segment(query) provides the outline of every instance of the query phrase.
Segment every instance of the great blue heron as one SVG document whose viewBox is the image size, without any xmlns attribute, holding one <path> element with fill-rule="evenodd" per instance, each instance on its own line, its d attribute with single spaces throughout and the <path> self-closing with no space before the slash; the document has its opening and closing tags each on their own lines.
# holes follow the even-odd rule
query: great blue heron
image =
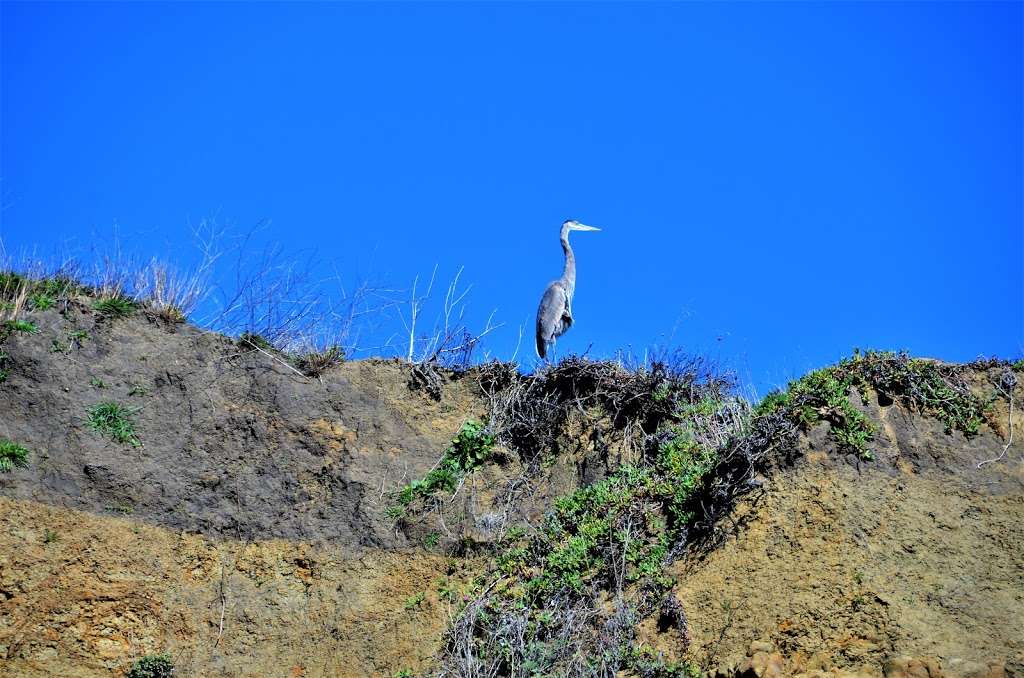
<svg viewBox="0 0 1024 678">
<path fill-rule="evenodd" d="M 548 285 L 541 299 L 536 318 L 536 348 L 538 356 L 542 359 L 546 359 L 557 338 L 566 332 L 573 323 L 571 308 L 576 279 L 575 257 L 569 242 L 569 231 L 599 231 L 599 228 L 581 224 L 574 220 L 567 220 L 561 225 L 560 240 L 565 256 L 565 263 L 562 276 Z"/>
</svg>

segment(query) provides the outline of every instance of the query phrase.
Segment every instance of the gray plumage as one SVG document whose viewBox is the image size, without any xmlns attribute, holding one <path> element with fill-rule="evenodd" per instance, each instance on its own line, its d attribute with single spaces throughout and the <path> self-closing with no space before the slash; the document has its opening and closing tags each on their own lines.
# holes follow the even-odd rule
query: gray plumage
<svg viewBox="0 0 1024 678">
<path fill-rule="evenodd" d="M 581 224 L 574 220 L 568 220 L 561 225 L 560 240 L 565 256 L 565 263 L 562 276 L 548 285 L 541 299 L 536 318 L 536 349 L 539 357 L 545 359 L 558 337 L 565 333 L 573 323 L 571 308 L 575 288 L 576 276 L 575 256 L 569 242 L 569 231 L 597 231 L 601 229 Z"/>
</svg>

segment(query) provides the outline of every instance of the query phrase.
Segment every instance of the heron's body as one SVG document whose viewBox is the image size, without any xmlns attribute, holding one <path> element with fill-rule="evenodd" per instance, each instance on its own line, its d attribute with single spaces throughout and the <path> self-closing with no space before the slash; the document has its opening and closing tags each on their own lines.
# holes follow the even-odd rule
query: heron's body
<svg viewBox="0 0 1024 678">
<path fill-rule="evenodd" d="M 563 223 L 560 234 L 560 240 L 565 256 L 565 264 L 562 276 L 558 279 L 549 283 L 543 295 L 538 309 L 536 321 L 536 348 L 539 358 L 546 359 L 557 338 L 566 332 L 573 323 L 571 308 L 576 279 L 575 257 L 569 242 L 569 232 L 573 230 L 596 231 L 600 229 L 580 224 L 572 219 Z"/>
</svg>

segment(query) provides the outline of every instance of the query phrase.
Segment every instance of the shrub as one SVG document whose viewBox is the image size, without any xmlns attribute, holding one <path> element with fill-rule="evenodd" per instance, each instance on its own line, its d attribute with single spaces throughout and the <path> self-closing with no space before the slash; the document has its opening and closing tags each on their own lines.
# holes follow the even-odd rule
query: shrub
<svg viewBox="0 0 1024 678">
<path fill-rule="evenodd" d="M 11 472 L 15 467 L 23 468 L 28 466 L 29 451 L 24 447 L 6 439 L 0 439 L 0 472 Z"/>
<path fill-rule="evenodd" d="M 102 434 L 108 435 L 116 442 L 129 444 L 134 447 L 140 447 L 141 443 L 137 437 L 131 417 L 140 410 L 136 408 L 128 408 L 114 402 L 104 402 L 96 405 L 88 410 L 88 423 L 91 429 Z"/>
<path fill-rule="evenodd" d="M 135 662 L 127 674 L 126 678 L 171 678 L 174 674 L 174 665 L 170 653 L 164 653 L 145 656 Z"/>
</svg>

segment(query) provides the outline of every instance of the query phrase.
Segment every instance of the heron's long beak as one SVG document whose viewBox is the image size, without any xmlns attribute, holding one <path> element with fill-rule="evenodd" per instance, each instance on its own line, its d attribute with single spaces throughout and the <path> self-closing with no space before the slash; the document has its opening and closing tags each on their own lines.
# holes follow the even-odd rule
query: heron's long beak
<svg viewBox="0 0 1024 678">
<path fill-rule="evenodd" d="M 571 227 L 572 230 L 583 231 L 599 231 L 602 229 L 595 227 L 591 226 L 577 223 Z"/>
</svg>

